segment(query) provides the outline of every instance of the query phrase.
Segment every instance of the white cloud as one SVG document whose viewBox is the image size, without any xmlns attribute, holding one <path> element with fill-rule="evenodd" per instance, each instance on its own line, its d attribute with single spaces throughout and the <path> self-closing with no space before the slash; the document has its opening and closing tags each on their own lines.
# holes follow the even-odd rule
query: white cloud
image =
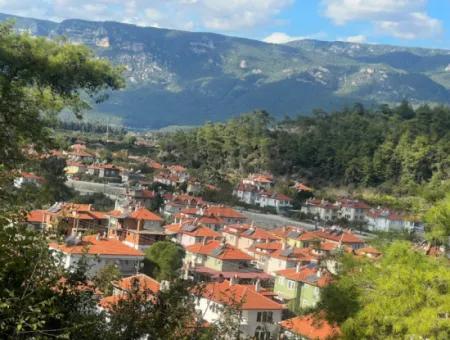
<svg viewBox="0 0 450 340">
<path fill-rule="evenodd" d="M 305 39 L 305 37 L 303 36 L 291 36 L 285 33 L 281 32 L 274 32 L 268 36 L 263 39 L 264 42 L 276 44 L 282 44 L 287 43 L 291 41 Z"/>
<path fill-rule="evenodd" d="M 336 25 L 343 25 L 352 21 L 368 21 L 372 23 L 375 28 L 379 33 L 388 35 L 403 39 L 429 38 L 438 35 L 442 32 L 442 23 L 438 20 L 429 16 L 426 11 L 427 0 L 321 0 L 324 7 L 324 15 L 331 19 Z"/>
<path fill-rule="evenodd" d="M 343 40 L 347 42 L 354 43 L 363 43 L 367 41 L 367 37 L 364 35 L 356 35 L 352 36 L 349 36 L 340 40 Z"/>
<path fill-rule="evenodd" d="M 152 25 L 156 23 L 164 27 L 184 29 L 209 29 L 219 31 L 236 31 L 255 27 L 273 21 L 281 10 L 292 4 L 295 0 L 125 0 L 26 0 L 16 1 L 0 0 L 0 11 L 18 15 L 38 17 L 44 19 L 62 20 L 69 18 L 77 18 L 89 20 L 111 20 L 144 25 Z"/>
</svg>

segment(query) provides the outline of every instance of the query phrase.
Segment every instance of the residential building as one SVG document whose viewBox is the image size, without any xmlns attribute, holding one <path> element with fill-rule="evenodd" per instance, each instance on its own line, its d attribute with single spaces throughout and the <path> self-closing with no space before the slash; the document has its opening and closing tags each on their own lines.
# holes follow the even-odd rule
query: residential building
<svg viewBox="0 0 450 340">
<path fill-rule="evenodd" d="M 21 172 L 19 177 L 14 178 L 14 186 L 18 188 L 20 188 L 24 185 L 31 185 L 40 186 L 45 182 L 44 178 L 33 173 L 27 172 Z"/>
<path fill-rule="evenodd" d="M 339 326 L 331 324 L 324 318 L 316 315 L 317 314 L 308 314 L 281 321 L 280 324 L 281 330 L 280 332 L 284 339 L 293 340 L 327 340 L 339 338 L 341 331 Z"/>
<path fill-rule="evenodd" d="M 140 264 L 143 260 L 144 256 L 142 252 L 126 245 L 118 240 L 106 238 L 99 235 L 82 236 L 71 236 L 66 239 L 64 244 L 50 243 L 49 248 L 57 253 L 60 258 L 62 265 L 67 269 L 73 269 L 84 255 L 88 267 L 87 272 L 88 276 L 93 276 L 100 270 L 106 266 L 111 265 L 116 265 L 120 271 L 122 275 L 127 276 L 135 273 L 140 269 Z"/>
<path fill-rule="evenodd" d="M 64 228 L 67 235 L 76 233 L 89 231 L 102 232 L 106 231 L 108 219 L 104 212 L 96 211 L 91 204 L 81 204 L 61 202 L 57 202 L 49 208 L 43 212 L 44 226 L 46 230 L 55 230 L 60 227 Z"/>
<path fill-rule="evenodd" d="M 121 170 L 115 166 L 111 164 L 107 164 L 95 163 L 96 164 L 89 165 L 87 168 L 87 172 L 89 175 L 96 176 L 100 178 L 119 178 Z"/>
<path fill-rule="evenodd" d="M 161 217 L 145 208 L 137 208 L 136 206 L 135 210 L 130 211 L 124 208 L 115 210 L 108 213 L 109 220 L 108 231 L 108 236 L 122 241 L 126 244 L 136 249 L 144 250 L 150 246 L 155 242 L 165 238 L 165 232 L 162 226 L 163 220 Z"/>
<path fill-rule="evenodd" d="M 46 226 L 45 219 L 45 214 L 46 210 L 31 210 L 27 215 L 27 223 L 30 228 L 37 231 L 41 231 L 45 230 L 45 224 Z"/>
<path fill-rule="evenodd" d="M 270 276 L 255 268 L 252 264 L 252 257 L 233 246 L 220 241 L 215 240 L 202 243 L 197 243 L 186 247 L 185 265 L 185 269 L 188 274 L 193 276 L 197 280 L 219 280 L 225 278 L 231 278 L 235 277 L 240 280 L 252 280 L 256 279 L 267 280 L 271 280 Z"/>
<path fill-rule="evenodd" d="M 339 209 L 339 217 L 349 220 L 347 221 L 365 223 L 365 218 L 367 211 L 371 208 L 367 204 L 361 201 L 357 200 L 346 199 L 342 199 L 337 202 Z"/>
<path fill-rule="evenodd" d="M 100 300 L 100 306 L 105 310 L 110 310 L 112 306 L 118 302 L 123 299 L 127 299 L 132 292 L 138 290 L 142 294 L 148 294 L 149 298 L 160 291 L 161 285 L 159 282 L 147 275 L 139 273 L 119 280 L 112 282 L 113 288 L 113 294 L 104 298 Z"/>
<path fill-rule="evenodd" d="M 324 200 L 309 199 L 301 206 L 301 212 L 305 214 L 312 215 L 324 221 L 333 221 L 339 217 L 339 206 Z"/>
<path fill-rule="evenodd" d="M 241 224 L 246 222 L 247 218 L 242 214 L 232 208 L 221 205 L 219 206 L 205 206 L 198 208 L 188 208 L 184 209 L 178 213 L 175 217 L 175 222 L 179 222 L 185 218 L 192 219 L 197 218 L 201 219 L 205 217 L 214 219 L 211 224 L 220 223 L 219 228 L 215 229 L 217 231 L 225 225 L 232 224 Z M 207 221 L 201 221 L 201 223 L 206 224 Z"/>
<path fill-rule="evenodd" d="M 310 264 L 303 267 L 299 262 L 296 267 L 282 270 L 276 272 L 274 291 L 282 301 L 289 304 L 289 308 L 294 310 L 313 308 L 316 306 L 320 299 L 320 290 L 331 282 L 332 278 L 330 273 L 326 270 L 318 267 L 317 264 Z"/>
<path fill-rule="evenodd" d="M 225 226 L 222 232 L 226 242 L 230 244 L 247 253 L 248 253 L 250 248 L 256 243 L 276 241 L 278 239 L 266 230 L 256 226 L 248 224 L 234 224 Z"/>
<path fill-rule="evenodd" d="M 70 176 L 74 176 L 83 174 L 86 172 L 87 168 L 87 166 L 81 162 L 67 161 L 66 165 L 65 170 L 66 175 Z"/>
<path fill-rule="evenodd" d="M 289 247 L 284 241 L 281 248 L 271 253 L 269 258 L 265 267 L 267 272 L 271 275 L 275 275 L 279 271 L 285 269 L 292 268 L 296 268 L 297 264 L 303 265 L 308 264 L 314 262 L 318 262 L 320 256 L 314 252 L 311 248 L 303 248 Z"/>
<path fill-rule="evenodd" d="M 176 223 L 169 225 L 165 226 L 165 233 L 170 236 L 173 241 L 179 243 L 185 247 L 198 243 L 204 244 L 210 241 L 217 240 L 221 238 L 221 234 L 207 227 L 197 223 L 195 220 L 188 220 L 181 223 Z"/>
<path fill-rule="evenodd" d="M 221 320 L 224 308 L 230 307 L 237 308 L 240 312 L 240 329 L 243 337 L 259 339 L 276 339 L 278 335 L 278 323 L 281 322 L 283 306 L 266 296 L 261 292 L 261 288 L 258 284 L 252 285 L 244 285 L 235 283 L 233 280 L 226 280 L 222 282 L 216 282 L 207 284 L 198 299 L 196 307 L 203 316 L 206 321 L 212 324 Z"/>
<path fill-rule="evenodd" d="M 404 231 L 402 230 L 412 231 L 416 226 L 414 219 L 409 215 L 402 213 L 397 212 L 387 209 L 378 208 L 376 209 L 371 209 L 367 212 L 366 216 L 366 220 L 367 224 L 369 230 L 374 231 L 382 231 L 386 232 L 391 231 Z"/>
</svg>

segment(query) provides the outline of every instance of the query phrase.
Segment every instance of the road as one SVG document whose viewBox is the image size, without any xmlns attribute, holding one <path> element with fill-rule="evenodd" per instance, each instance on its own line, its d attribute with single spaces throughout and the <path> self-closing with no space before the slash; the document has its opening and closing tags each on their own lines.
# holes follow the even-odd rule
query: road
<svg viewBox="0 0 450 340">
<path fill-rule="evenodd" d="M 267 214 L 254 211 L 246 210 L 239 207 L 235 207 L 235 209 L 242 213 L 251 220 L 255 222 L 256 225 L 269 229 L 273 229 L 280 226 L 284 226 L 289 225 L 302 227 L 308 230 L 314 230 L 314 224 L 309 223 L 305 222 L 300 222 L 284 216 L 271 214 Z"/>
</svg>

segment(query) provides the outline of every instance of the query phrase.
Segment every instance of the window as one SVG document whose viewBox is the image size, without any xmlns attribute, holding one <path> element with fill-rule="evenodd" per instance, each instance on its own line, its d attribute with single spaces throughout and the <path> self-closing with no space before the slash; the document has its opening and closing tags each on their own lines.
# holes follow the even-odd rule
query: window
<svg viewBox="0 0 450 340">
<path fill-rule="evenodd" d="M 273 321 L 273 312 L 269 312 L 263 311 L 265 312 L 258 312 L 257 315 L 257 322 L 264 322 L 272 323 Z"/>
<path fill-rule="evenodd" d="M 291 290 L 295 288 L 295 281 L 289 280 L 288 281 L 288 289 L 292 289 Z"/>
<path fill-rule="evenodd" d="M 255 339 L 260 340 L 269 340 L 270 338 L 270 332 L 263 328 L 264 327 L 258 326 L 255 331 Z"/>
</svg>

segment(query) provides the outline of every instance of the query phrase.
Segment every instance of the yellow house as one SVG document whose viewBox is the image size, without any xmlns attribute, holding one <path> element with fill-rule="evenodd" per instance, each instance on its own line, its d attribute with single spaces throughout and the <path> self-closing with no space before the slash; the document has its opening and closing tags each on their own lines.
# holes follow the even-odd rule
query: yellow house
<svg viewBox="0 0 450 340">
<path fill-rule="evenodd" d="M 83 173 L 86 171 L 86 167 L 84 164 L 77 162 L 67 162 L 67 166 L 65 167 L 65 171 L 66 175 L 75 175 Z"/>
</svg>

